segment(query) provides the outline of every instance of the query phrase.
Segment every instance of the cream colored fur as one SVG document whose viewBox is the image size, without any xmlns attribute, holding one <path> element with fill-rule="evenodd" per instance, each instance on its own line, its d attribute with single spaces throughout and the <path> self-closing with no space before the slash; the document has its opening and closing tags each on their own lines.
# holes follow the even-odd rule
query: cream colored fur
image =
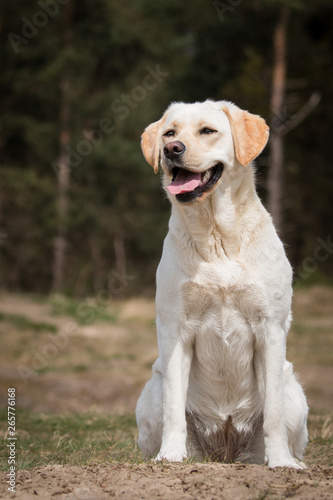
<svg viewBox="0 0 333 500">
<path fill-rule="evenodd" d="M 294 376 L 291 364 L 286 361 L 286 339 L 291 320 L 292 271 L 270 217 L 256 194 L 252 161 L 263 150 L 268 138 L 268 127 L 261 118 L 241 110 L 230 102 L 173 103 L 161 119 L 148 127 L 142 137 L 143 154 L 155 170 L 162 166 L 164 188 L 171 182 L 171 164 L 163 153 L 163 146 L 171 141 L 181 141 L 186 147 L 182 166 L 190 170 L 203 172 L 220 162 L 225 166 L 220 181 L 200 198 L 188 204 L 181 203 L 167 192 L 172 205 L 169 230 L 164 242 L 163 253 L 157 272 L 156 316 L 159 356 L 152 369 L 152 377 L 145 387 L 138 401 L 136 412 L 139 434 L 138 444 L 144 456 L 158 460 L 181 461 L 188 457 L 267 463 L 271 467 L 303 467 L 302 457 L 307 441 L 307 403 L 301 387 Z M 208 135 L 199 132 L 205 126 L 216 131 Z M 171 129 L 176 134 L 170 138 L 163 135 Z"/>
</svg>

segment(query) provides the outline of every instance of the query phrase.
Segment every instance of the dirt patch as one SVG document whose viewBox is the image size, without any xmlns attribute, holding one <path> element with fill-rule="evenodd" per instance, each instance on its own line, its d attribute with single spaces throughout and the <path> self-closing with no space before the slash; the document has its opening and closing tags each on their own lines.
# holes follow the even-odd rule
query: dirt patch
<svg viewBox="0 0 333 500">
<path fill-rule="evenodd" d="M 67 466 L 48 466 L 31 470 L 20 471 L 18 475 L 15 498 L 27 500 L 39 498 L 47 499 L 82 500 L 117 498 L 150 500 L 155 498 L 172 499 L 215 499 L 219 498 L 229 500 L 239 499 L 248 500 L 268 498 L 273 499 L 291 498 L 308 499 L 332 499 L 333 485 L 333 469 L 317 466 L 301 471 L 286 469 L 269 469 L 264 466 L 236 464 L 227 465 L 194 463 L 181 465 L 171 464 L 160 465 L 142 464 L 138 465 L 122 464 L 110 464 L 110 466 L 89 466 L 85 467 Z M 1 473 L 2 483 L 0 490 L 0 498 L 9 498 L 5 485 L 5 474 Z"/>
</svg>

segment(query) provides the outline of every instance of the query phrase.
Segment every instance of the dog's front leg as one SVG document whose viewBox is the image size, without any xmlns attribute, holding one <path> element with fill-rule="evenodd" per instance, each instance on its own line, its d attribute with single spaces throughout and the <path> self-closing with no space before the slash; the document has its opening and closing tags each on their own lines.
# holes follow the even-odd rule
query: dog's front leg
<svg viewBox="0 0 333 500">
<path fill-rule="evenodd" d="M 265 460 L 269 467 L 288 467 L 301 468 L 294 458 L 289 450 L 285 411 L 284 390 L 283 370 L 285 362 L 285 333 L 282 328 L 276 325 L 271 325 L 268 331 L 264 342 L 259 351 L 259 365 L 262 372 L 259 376 L 263 383 L 262 389 L 264 400 L 264 421 L 263 426 L 265 446 Z"/>
<path fill-rule="evenodd" d="M 187 457 L 186 444 L 187 431 L 185 413 L 188 384 L 193 351 L 192 347 L 189 341 L 182 338 L 176 326 L 169 324 L 167 328 L 162 326 L 158 320 L 157 321 L 160 355 L 162 362 L 163 388 L 163 423 L 162 442 L 160 450 L 156 458 L 159 461 L 163 459 L 170 461 L 179 462 Z"/>
</svg>

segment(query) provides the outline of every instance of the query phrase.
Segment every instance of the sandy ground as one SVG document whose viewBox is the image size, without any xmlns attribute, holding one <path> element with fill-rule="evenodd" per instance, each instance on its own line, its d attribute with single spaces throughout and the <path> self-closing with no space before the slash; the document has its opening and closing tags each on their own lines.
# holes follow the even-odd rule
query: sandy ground
<svg viewBox="0 0 333 500">
<path fill-rule="evenodd" d="M 317 466 L 301 471 L 286 469 L 269 469 L 263 466 L 236 464 L 225 465 L 221 464 L 201 464 L 173 465 L 152 465 L 148 464 L 130 465 L 110 464 L 110 466 L 83 467 L 54 465 L 20 472 L 18 476 L 15 498 L 25 500 L 45 499 L 78 500 L 102 500 L 111 498 L 132 499 L 202 499 L 248 500 L 293 498 L 318 500 L 319 499 L 333 499 L 333 468 Z M 9 495 L 3 482 L 0 491 L 0 498 L 9 498 L 15 494 Z"/>
<path fill-rule="evenodd" d="M 1 473 L 0 498 L 85 500 L 115 498 L 148 500 L 157 498 L 172 499 L 273 499 L 293 498 L 300 499 L 333 499 L 333 468 L 328 465 L 332 463 L 332 449 L 325 457 L 325 449 L 316 454 L 314 449 L 304 458 L 309 468 L 301 471 L 289 469 L 270 469 L 265 466 L 234 464 L 197 463 L 181 464 L 122 464 L 116 463 L 84 467 L 53 465 L 17 472 L 15 495 L 7 492 L 6 473 Z M 94 410 L 98 412 L 133 412 L 137 398 L 145 381 L 150 376 L 150 367 L 157 354 L 153 320 L 154 316 L 153 301 L 128 301 L 118 308 L 118 323 L 112 326 L 100 323 L 80 327 L 80 333 L 70 341 L 66 349 L 48 363 L 46 369 L 25 381 L 17 373 L 17 362 L 29 367 L 36 352 L 41 352 L 51 337 L 39 335 L 19 355 L 15 363 L 4 354 L 11 344 L 16 342 L 14 330 L 2 347 L 0 371 L 1 394 L 5 393 L 2 389 L 13 384 L 17 388 L 20 407 L 39 412 L 64 412 Z M 318 412 L 332 414 L 333 394 L 331 357 L 323 359 L 313 347 L 310 334 L 305 340 L 298 337 L 296 325 L 302 325 L 303 314 L 307 325 L 320 331 L 324 340 L 333 325 L 332 299 L 333 291 L 317 288 L 310 294 L 300 291 L 295 298 L 295 333 L 291 333 L 289 357 L 293 362 L 307 393 L 310 406 Z M 25 298 L 5 295 L 0 302 L 0 311 L 7 314 L 21 313 L 35 320 L 44 321 L 57 325 L 61 330 L 71 318 L 55 318 L 50 312 L 50 307 Z M 89 367 L 86 371 L 69 371 L 67 367 L 73 360 Z M 103 352 L 105 357 L 98 356 L 91 362 L 93 348 L 98 353 Z M 332 344 L 328 344 L 327 352 L 330 357 Z M 8 333 L 9 324 L 1 333 Z"/>
</svg>

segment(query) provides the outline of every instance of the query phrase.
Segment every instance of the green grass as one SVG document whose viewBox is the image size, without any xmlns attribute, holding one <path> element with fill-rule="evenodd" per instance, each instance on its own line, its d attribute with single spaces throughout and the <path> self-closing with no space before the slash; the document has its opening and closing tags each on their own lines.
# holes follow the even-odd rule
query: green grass
<svg viewBox="0 0 333 500">
<path fill-rule="evenodd" d="M 138 464 L 144 461 L 136 445 L 137 429 L 134 415 L 100 415 L 92 413 L 60 415 L 38 414 L 27 411 L 18 411 L 16 417 L 16 466 L 18 470 L 44 466 L 49 464 L 72 465 L 80 466 L 102 464 L 113 462 Z M 333 417 L 325 415 L 311 413 L 308 422 L 310 441 L 305 456 L 305 461 L 309 466 L 318 463 L 333 466 Z M 0 436 L 4 443 L 7 436 L 7 409 L 0 409 Z M 8 470 L 8 450 L 6 446 L 2 446 L 0 452 L 0 470 L 4 471 Z"/>
<path fill-rule="evenodd" d="M 305 455 L 305 463 L 317 463 L 331 467 L 333 466 L 333 414 L 325 414 L 321 412 L 317 412 L 312 410 L 309 415 L 308 420 L 309 443 Z"/>
<path fill-rule="evenodd" d="M 142 460 L 141 456 L 137 449 L 136 442 L 137 429 L 134 415 L 119 415 L 101 416 L 94 413 L 62 415 L 60 416 L 31 413 L 27 411 L 19 411 L 16 416 L 16 433 L 17 437 L 16 460 L 16 469 L 25 469 L 49 464 L 80 465 L 107 463 L 113 461 L 121 462 L 125 461 L 135 463 Z M 2 445 L 0 453 L 0 470 L 8 470 L 8 448 Z M 7 410 L 3 408 L 0 412 L 1 421 L 0 426 L 2 439 L 6 438 L 7 424 Z"/>
<path fill-rule="evenodd" d="M 57 326 L 44 322 L 36 322 L 31 320 L 27 317 L 22 315 L 10 314 L 0 312 L 0 321 L 5 321 L 9 322 L 19 330 L 21 331 L 25 330 L 29 330 L 31 329 L 37 332 L 44 331 L 55 333 L 59 332 Z"/>
<path fill-rule="evenodd" d="M 115 323 L 117 320 L 117 314 L 106 312 L 106 308 L 103 303 L 96 300 L 85 300 L 79 301 L 60 295 L 51 297 L 49 301 L 52 308 L 52 314 L 55 316 L 69 316 L 75 320 L 80 325 L 85 325 L 93 323 L 97 320 Z"/>
</svg>

